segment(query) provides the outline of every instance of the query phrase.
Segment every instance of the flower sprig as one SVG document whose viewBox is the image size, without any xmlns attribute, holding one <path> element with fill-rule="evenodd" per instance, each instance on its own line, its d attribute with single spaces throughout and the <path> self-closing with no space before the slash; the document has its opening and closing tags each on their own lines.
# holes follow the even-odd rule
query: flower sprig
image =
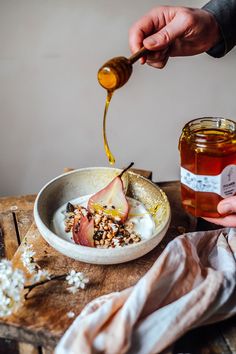
<svg viewBox="0 0 236 354">
<path fill-rule="evenodd" d="M 83 272 L 76 272 L 73 268 L 68 275 L 67 274 L 66 279 L 69 285 L 72 285 L 66 289 L 74 294 L 78 289 L 85 289 L 87 283 L 88 285 L 89 281 L 89 278 L 85 276 Z"/>
<path fill-rule="evenodd" d="M 23 295 L 25 278 L 23 272 L 18 269 L 13 269 L 12 265 L 10 261 L 4 259 L 0 263 L 0 317 L 8 316 L 17 310 L 20 306 L 23 300 Z"/>
<path fill-rule="evenodd" d="M 10 261 L 4 259 L 0 261 L 0 317 L 6 317 L 17 311 L 18 309 L 28 297 L 30 292 L 36 287 L 54 280 L 58 280 L 67 281 L 68 285 L 67 290 L 73 294 L 74 294 L 80 289 L 85 289 L 85 288 L 89 282 L 89 278 L 82 272 L 76 272 L 73 268 L 68 274 L 54 275 L 50 274 L 47 270 L 42 269 L 34 260 L 35 252 L 31 245 L 27 245 L 22 253 L 21 258 L 22 263 L 30 275 L 32 276 L 27 279 L 23 271 L 19 269 L 15 269 Z"/>
<path fill-rule="evenodd" d="M 21 259 L 24 266 L 27 270 L 28 272 L 32 274 L 33 273 L 39 268 L 36 262 L 34 261 L 35 251 L 33 251 L 32 246 L 33 245 L 26 245 L 24 250 L 21 256 Z"/>
</svg>

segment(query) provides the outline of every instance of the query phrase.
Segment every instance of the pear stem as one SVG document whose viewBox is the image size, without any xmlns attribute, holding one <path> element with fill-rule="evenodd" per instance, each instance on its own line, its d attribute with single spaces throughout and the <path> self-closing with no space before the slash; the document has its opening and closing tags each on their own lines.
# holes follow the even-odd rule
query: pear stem
<svg viewBox="0 0 236 354">
<path fill-rule="evenodd" d="M 120 173 L 118 177 L 120 177 L 121 178 L 124 173 L 131 168 L 134 164 L 134 162 L 131 162 L 128 167 L 127 167 Z"/>
</svg>

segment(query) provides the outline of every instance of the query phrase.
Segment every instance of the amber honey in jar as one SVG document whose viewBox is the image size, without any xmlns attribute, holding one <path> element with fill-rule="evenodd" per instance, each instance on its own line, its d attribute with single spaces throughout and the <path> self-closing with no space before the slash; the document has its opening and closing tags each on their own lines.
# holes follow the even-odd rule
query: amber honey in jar
<svg viewBox="0 0 236 354">
<path fill-rule="evenodd" d="M 197 119 L 191 121 L 184 126 L 179 142 L 179 147 L 181 162 L 181 185 L 182 203 L 184 208 L 193 215 L 199 217 L 219 217 L 217 210 L 218 203 L 223 199 L 236 194 L 236 123 L 232 120 L 221 118 L 211 118 L 206 117 Z"/>
</svg>

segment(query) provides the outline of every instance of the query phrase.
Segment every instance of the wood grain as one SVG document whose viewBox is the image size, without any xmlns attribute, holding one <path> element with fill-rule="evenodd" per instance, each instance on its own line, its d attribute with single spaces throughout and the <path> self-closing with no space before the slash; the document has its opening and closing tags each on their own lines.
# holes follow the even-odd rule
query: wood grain
<svg viewBox="0 0 236 354">
<path fill-rule="evenodd" d="M 12 259 L 19 245 L 15 228 L 15 224 L 13 214 L 10 210 L 6 212 L 2 212 L 0 215 L 0 225 L 2 237 L 3 239 L 2 246 L 1 246 L 4 251 L 3 250 L 2 256 L 6 257 L 8 259 Z"/>
<path fill-rule="evenodd" d="M 1 198 L 0 207 L 1 210 L 7 210 L 0 213 L 0 259 L 5 257 L 11 260 L 15 253 L 20 243 L 21 239 L 23 239 L 33 221 L 32 209 L 35 196 L 29 196 L 22 198 L 16 198 L 12 197 L 8 198 Z M 17 341 L 1 338 L 0 339 L 0 353 L 8 354 L 6 353 L 15 354 L 39 354 L 42 352 L 41 348 L 35 347 L 28 343 L 16 342 Z M 23 213 L 19 208 L 27 209 Z"/>
<path fill-rule="evenodd" d="M 95 297 L 115 291 L 118 291 L 133 285 L 144 275 L 154 262 L 169 241 L 180 234 L 183 230 L 192 232 L 195 228 L 195 221 L 183 211 L 180 204 L 179 191 L 179 185 L 175 183 L 167 186 L 163 186 L 168 195 L 171 204 L 173 212 L 171 224 L 168 232 L 162 243 L 151 252 L 143 257 L 131 262 L 119 265 L 105 266 L 87 264 L 75 261 L 60 254 L 49 246 L 39 233 L 35 225 L 32 225 L 25 238 L 24 243 L 31 244 L 36 252 L 36 259 L 41 267 L 56 275 L 66 273 L 72 268 L 86 273 L 89 277 L 91 282 L 89 287 L 85 291 L 81 291 L 77 294 L 73 295 L 67 291 L 65 282 L 56 281 L 52 281 L 46 285 L 41 286 L 33 290 L 23 307 L 13 316 L 4 321 L 0 321 L 0 334 L 9 336 L 39 345 L 51 347 L 55 346 L 58 340 L 73 320 L 67 317 L 67 313 L 73 310 L 77 316 L 84 306 Z M 22 244 L 14 256 L 13 260 L 17 267 L 22 267 L 20 258 L 24 245 Z M 25 219 L 30 220 L 29 213 L 22 210 L 16 215 L 19 222 Z"/>
<path fill-rule="evenodd" d="M 31 211 L 32 213 L 34 202 L 34 201 L 36 197 L 35 195 L 27 195 L 25 196 L 20 196 L 14 197 L 16 196 L 6 197 L 1 197 L 0 200 L 0 213 L 5 212 L 10 212 L 18 210 Z"/>
<path fill-rule="evenodd" d="M 95 297 L 113 291 L 117 291 L 134 284 L 151 266 L 170 240 L 184 232 L 211 228 L 212 225 L 200 222 L 196 224 L 196 220 L 185 213 L 181 206 L 180 199 L 180 184 L 176 182 L 167 182 L 158 184 L 166 193 L 170 201 L 172 213 L 172 221 L 167 234 L 159 246 L 147 255 L 137 260 L 122 265 L 104 266 L 91 265 L 77 262 L 59 254 L 48 245 L 41 237 L 34 224 L 31 224 L 33 203 L 35 196 L 30 196 L 14 198 L 14 197 L 0 199 L 0 246 L 2 238 L 9 240 L 3 244 L 9 249 L 8 254 L 12 255 L 14 250 L 17 246 L 17 237 L 13 235 L 14 221 L 10 214 L 14 212 L 16 224 L 18 231 L 18 237 L 21 241 L 26 233 L 26 242 L 32 244 L 36 251 L 38 263 L 44 268 L 56 274 L 61 274 L 72 268 L 83 271 L 91 278 L 91 283 L 87 290 L 81 291 L 75 295 L 68 294 L 65 282 L 54 281 L 34 289 L 20 311 L 6 321 L 0 320 L 0 335 L 34 344 L 34 348 L 24 343 L 19 346 L 20 354 L 34 354 L 39 353 L 52 354 L 52 350 L 60 337 L 73 320 L 67 317 L 67 311 L 74 311 L 76 316 L 87 302 Z M 235 317 L 221 323 L 204 327 L 191 331 L 180 339 L 174 346 L 173 353 L 192 353 L 201 354 L 236 353 L 235 345 L 236 332 Z M 14 342 L 5 342 L 5 353 L 16 354 L 18 350 Z M 20 263 L 20 253 L 23 245 L 14 256 L 14 261 L 19 267 Z M 12 211 L 12 206 L 17 206 L 16 210 Z M 46 347 L 43 349 L 37 349 L 42 345 Z M 0 247 L 1 255 L 4 249 Z M 0 341 L 0 354 L 2 343 Z"/>
<path fill-rule="evenodd" d="M 34 220 L 32 210 L 27 211 L 23 210 L 19 210 L 14 213 L 17 225 L 18 233 L 20 241 L 21 242 L 24 238 L 29 229 L 32 224 Z"/>
<path fill-rule="evenodd" d="M 131 171 L 135 173 L 139 174 L 146 178 L 150 180 L 152 180 L 152 171 L 145 170 L 141 169 L 132 168 Z"/>
<path fill-rule="evenodd" d="M 217 325 L 218 324 L 199 328 L 191 331 L 181 338 L 176 344 L 174 349 L 173 354 L 181 353 L 202 354 L 228 354 L 235 353 L 230 350 L 227 344 L 221 334 Z"/>
<path fill-rule="evenodd" d="M 32 345 L 33 344 L 25 343 L 19 343 L 18 348 L 19 354 L 40 354 L 40 350 L 39 348 Z"/>
<path fill-rule="evenodd" d="M 220 332 L 224 338 L 225 342 L 226 342 L 229 349 L 230 349 L 232 353 L 236 353 L 236 316 L 235 316 L 225 321 L 218 324 L 218 325 Z"/>
<path fill-rule="evenodd" d="M 0 338 L 0 354 L 18 354 L 19 352 L 18 347 L 18 343 L 15 341 L 10 340 L 8 339 Z M 25 353 L 23 354 L 27 354 L 29 353 Z"/>
</svg>

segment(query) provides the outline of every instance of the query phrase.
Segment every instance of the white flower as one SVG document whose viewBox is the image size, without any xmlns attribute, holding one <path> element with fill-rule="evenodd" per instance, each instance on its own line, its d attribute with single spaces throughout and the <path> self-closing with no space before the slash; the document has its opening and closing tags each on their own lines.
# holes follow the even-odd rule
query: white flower
<svg viewBox="0 0 236 354">
<path fill-rule="evenodd" d="M 83 272 L 77 272 L 73 269 L 72 269 L 66 278 L 67 281 L 69 285 L 72 285 L 66 289 L 68 290 L 68 291 L 74 294 L 79 288 L 84 289 L 85 289 L 87 283 L 89 283 L 89 278 L 86 277 Z"/>
<path fill-rule="evenodd" d="M 1 259 L 0 266 L 0 273 L 4 274 L 3 273 L 7 275 L 12 273 L 11 264 L 11 262 L 5 259 L 3 259 L 2 261 Z"/>
<path fill-rule="evenodd" d="M 34 250 L 33 252 L 32 245 L 27 245 L 25 248 L 24 252 L 22 253 L 21 258 L 23 265 L 25 266 L 29 273 L 33 273 L 37 268 L 37 264 L 34 262 L 34 258 L 35 252 Z"/>
<path fill-rule="evenodd" d="M 12 267 L 12 263 L 6 260 L 2 260 L 0 263 L 0 317 L 8 316 L 15 312 L 21 304 L 23 300 L 24 283 L 25 279 L 22 271 L 17 269 L 16 270 Z"/>
<path fill-rule="evenodd" d="M 32 284 L 37 283 L 41 281 L 46 280 L 46 279 L 49 280 L 51 279 L 51 277 L 48 271 L 46 270 L 42 270 L 40 269 L 32 276 L 30 282 L 31 280 Z"/>
</svg>

